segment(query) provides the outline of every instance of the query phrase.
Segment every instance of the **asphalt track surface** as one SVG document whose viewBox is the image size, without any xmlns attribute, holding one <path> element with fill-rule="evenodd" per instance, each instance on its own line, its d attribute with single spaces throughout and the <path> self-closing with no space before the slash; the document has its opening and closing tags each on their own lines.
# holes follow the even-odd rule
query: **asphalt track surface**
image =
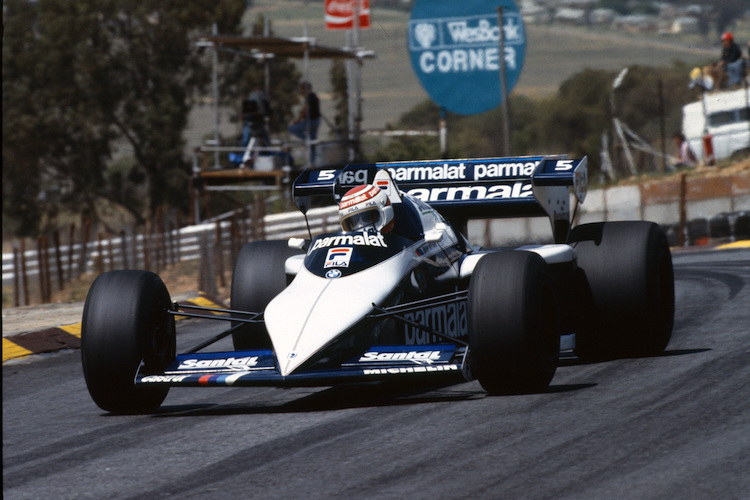
<svg viewBox="0 0 750 500">
<path fill-rule="evenodd" d="M 674 335 L 664 356 L 586 364 L 565 358 L 546 393 L 489 398 L 476 382 L 434 388 L 398 387 L 173 389 L 156 415 L 115 417 L 99 410 L 88 397 L 77 350 L 6 363 L 3 367 L 3 498 L 262 498 L 621 498 L 750 499 L 750 250 L 675 254 L 677 312 Z M 179 344 L 194 344 L 214 322 L 190 319 L 180 326 Z"/>
</svg>

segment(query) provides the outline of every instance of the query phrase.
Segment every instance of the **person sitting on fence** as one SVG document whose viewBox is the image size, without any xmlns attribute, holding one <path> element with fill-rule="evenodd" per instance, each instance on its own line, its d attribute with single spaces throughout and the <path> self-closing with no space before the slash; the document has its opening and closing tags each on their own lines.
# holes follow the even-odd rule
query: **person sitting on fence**
<svg viewBox="0 0 750 500">
<path fill-rule="evenodd" d="M 717 88 L 724 88 L 728 86 L 740 85 L 745 74 L 745 61 L 742 56 L 742 52 L 739 46 L 734 40 L 732 32 L 726 32 L 721 36 L 722 46 L 722 51 L 720 60 L 712 65 L 711 70 L 711 75 L 715 83 Z"/>
</svg>

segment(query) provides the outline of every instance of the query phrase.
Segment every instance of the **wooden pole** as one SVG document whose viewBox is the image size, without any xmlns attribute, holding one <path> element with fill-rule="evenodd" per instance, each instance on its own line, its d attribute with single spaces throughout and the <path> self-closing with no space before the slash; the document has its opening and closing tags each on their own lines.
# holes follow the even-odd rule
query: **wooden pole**
<svg viewBox="0 0 750 500">
<path fill-rule="evenodd" d="M 20 242 L 20 254 L 21 276 L 22 283 L 23 287 L 24 297 L 24 305 L 29 305 L 29 295 L 28 282 L 26 262 L 25 253 L 25 239 L 22 238 Z"/>
<path fill-rule="evenodd" d="M 220 221 L 216 221 L 215 234 L 214 259 L 216 263 L 216 272 L 219 278 L 220 287 L 225 287 L 226 285 L 224 275 L 224 251 L 222 243 Z"/>
<path fill-rule="evenodd" d="M 503 147 L 502 156 L 511 156 L 510 131 L 510 124 L 506 72 L 505 51 L 503 30 L 504 22 L 504 14 L 502 5 L 497 7 L 498 16 L 500 69 L 499 73 L 500 83 L 500 91 L 502 118 L 503 123 L 502 142 Z"/>
<path fill-rule="evenodd" d="M 122 269 L 129 269 L 127 251 L 127 235 L 125 230 L 120 230 L 121 248 L 121 261 Z"/>
<path fill-rule="evenodd" d="M 68 244 L 69 246 L 68 251 L 67 274 L 67 281 L 72 280 L 73 274 L 72 266 L 73 266 L 74 255 L 75 233 L 75 223 L 71 222 L 69 228 L 69 233 Z"/>
<path fill-rule="evenodd" d="M 97 233 L 97 251 L 98 257 L 95 262 L 95 269 L 97 274 L 101 274 L 105 271 L 104 262 L 104 254 L 102 241 L 103 237 L 102 233 Z"/>
<path fill-rule="evenodd" d="M 19 251 L 18 247 L 15 243 L 13 246 L 13 262 L 14 274 L 13 278 L 14 286 L 14 307 L 20 307 L 20 275 L 21 271 Z"/>
<path fill-rule="evenodd" d="M 107 241 L 109 264 L 109 270 L 112 271 L 115 269 L 115 260 L 113 244 L 112 239 L 112 234 L 108 232 L 107 235 Z"/>
<path fill-rule="evenodd" d="M 79 265 L 79 269 L 78 276 L 85 274 L 87 266 L 87 247 L 89 242 L 91 226 L 91 222 L 89 218 L 85 218 L 84 223 L 84 230 L 82 236 L 82 244 Z"/>
<path fill-rule="evenodd" d="M 39 286 L 40 302 L 45 304 L 46 300 L 46 281 L 45 276 L 46 268 L 44 260 L 43 243 L 41 236 L 37 238 L 37 254 L 38 268 Z"/>
<path fill-rule="evenodd" d="M 61 291 L 63 290 L 64 282 L 62 259 L 60 247 L 60 238 L 59 231 L 55 230 L 53 234 L 54 243 L 55 251 L 55 256 L 59 289 Z"/>
<path fill-rule="evenodd" d="M 151 230 L 152 224 L 150 218 L 146 222 L 145 234 L 143 239 L 144 251 L 144 270 L 151 270 Z"/>
</svg>

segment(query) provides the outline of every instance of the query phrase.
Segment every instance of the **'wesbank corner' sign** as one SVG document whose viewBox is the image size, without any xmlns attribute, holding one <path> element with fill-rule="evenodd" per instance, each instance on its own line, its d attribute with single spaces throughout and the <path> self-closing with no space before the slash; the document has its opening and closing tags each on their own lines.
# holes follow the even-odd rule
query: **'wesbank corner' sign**
<svg viewBox="0 0 750 500">
<path fill-rule="evenodd" d="M 497 107 L 500 103 L 500 37 L 503 36 L 506 80 L 509 92 L 517 82 L 524 61 L 526 41 L 524 24 L 513 0 L 478 0 L 466 1 L 444 0 L 417 0 L 412 10 L 408 30 L 408 45 L 413 68 L 424 88 L 436 103 L 452 112 L 466 115 L 480 113 Z M 503 7 L 503 27 L 498 27 L 498 6 Z"/>
</svg>

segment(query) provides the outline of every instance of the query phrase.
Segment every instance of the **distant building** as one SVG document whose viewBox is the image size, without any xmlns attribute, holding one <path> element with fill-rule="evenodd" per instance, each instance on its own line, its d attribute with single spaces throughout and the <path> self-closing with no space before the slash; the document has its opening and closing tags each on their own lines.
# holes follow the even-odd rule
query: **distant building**
<svg viewBox="0 0 750 500">
<path fill-rule="evenodd" d="M 589 22 L 594 25 L 607 25 L 611 24 L 615 17 L 617 13 L 612 9 L 602 8 L 598 8 L 592 10 L 589 15 Z"/>
<path fill-rule="evenodd" d="M 558 8 L 554 15 L 554 20 L 563 23 L 581 25 L 586 24 L 586 10 L 577 8 Z"/>
<path fill-rule="evenodd" d="M 700 32 L 699 20 L 697 18 L 690 16 L 675 18 L 671 23 L 670 28 L 670 33 L 677 34 L 695 34 Z"/>
</svg>

